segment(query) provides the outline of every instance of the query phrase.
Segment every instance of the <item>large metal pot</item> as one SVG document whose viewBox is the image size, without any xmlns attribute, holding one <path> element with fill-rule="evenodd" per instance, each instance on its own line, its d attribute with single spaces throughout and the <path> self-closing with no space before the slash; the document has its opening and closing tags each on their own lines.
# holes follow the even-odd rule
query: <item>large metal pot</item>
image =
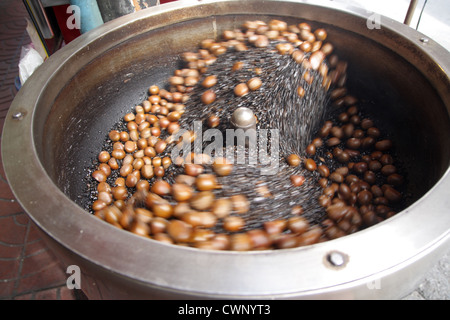
<svg viewBox="0 0 450 320">
<path fill-rule="evenodd" d="M 450 247 L 449 189 L 450 133 L 450 54 L 432 40 L 420 41 L 424 36 L 408 27 L 382 17 L 380 28 L 367 28 L 368 13 L 334 4 L 321 6 L 289 1 L 229 1 L 201 0 L 172 3 L 116 19 L 82 36 L 49 58 L 20 90 L 8 113 L 3 133 L 2 152 L 6 174 L 16 197 L 66 266 L 78 265 L 82 273 L 81 287 L 89 298 L 350 298 L 400 298 L 417 286 L 425 271 Z M 408 172 L 408 193 L 412 196 L 407 209 L 377 225 L 346 237 L 301 248 L 258 252 L 217 252 L 167 245 L 120 230 L 82 210 L 84 186 L 82 178 L 111 126 L 124 114 L 144 99 L 146 90 L 152 84 L 162 85 L 177 67 L 177 54 L 196 48 L 201 40 L 219 35 L 224 29 L 237 28 L 247 19 L 270 21 L 273 17 L 292 22 L 308 21 L 315 26 L 324 26 L 340 57 L 349 60 L 349 90 L 377 107 L 365 110 L 375 119 L 381 119 L 388 129 Z"/>
</svg>

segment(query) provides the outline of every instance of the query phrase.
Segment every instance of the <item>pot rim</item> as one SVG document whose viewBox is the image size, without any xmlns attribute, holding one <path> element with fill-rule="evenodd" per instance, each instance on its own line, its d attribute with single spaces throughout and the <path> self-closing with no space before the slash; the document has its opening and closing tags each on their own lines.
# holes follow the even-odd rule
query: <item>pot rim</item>
<svg viewBox="0 0 450 320">
<path fill-rule="evenodd" d="M 360 9 L 336 3 L 316 5 L 307 1 L 265 1 L 266 5 L 286 6 L 281 12 L 269 12 L 266 6 L 257 6 L 260 1 L 214 0 L 172 2 L 115 19 L 79 37 L 50 57 L 23 86 L 14 100 L 6 117 L 2 139 L 2 154 L 6 175 L 15 196 L 36 225 L 55 241 L 72 252 L 108 271 L 155 288 L 201 296 L 206 294 L 211 297 L 284 298 L 343 292 L 357 288 L 367 289 L 367 284 L 375 279 L 392 277 L 404 267 L 412 266 L 421 257 L 426 257 L 450 245 L 450 229 L 449 200 L 445 197 L 450 189 L 450 168 L 427 193 L 410 206 L 393 217 L 374 226 L 345 237 L 304 247 L 283 250 L 242 252 L 202 250 L 165 244 L 120 230 L 87 213 L 64 194 L 53 182 L 40 162 L 33 135 L 34 118 L 40 116 L 36 110 L 51 78 L 78 54 L 83 53 L 90 60 L 95 59 L 102 52 L 87 52 L 86 47 L 93 46 L 107 34 L 117 34 L 120 29 L 138 22 L 152 19 L 156 22 L 143 32 L 163 27 L 172 23 L 173 19 L 164 19 L 175 12 L 176 22 L 216 15 L 229 15 L 233 12 L 220 13 L 222 8 L 229 6 L 248 12 L 259 8 L 257 14 L 293 16 L 288 10 L 294 6 L 316 10 L 333 10 L 356 21 L 366 21 L 370 15 Z M 449 112 L 450 97 L 443 94 L 450 86 L 450 53 L 432 40 L 425 44 L 419 40 L 425 36 L 406 26 L 387 18 L 382 20 L 382 33 L 361 29 L 349 30 L 378 42 L 390 33 L 400 36 L 407 45 L 398 48 L 393 40 L 382 43 L 409 61 L 418 53 L 434 61 L 442 71 L 440 75 L 427 75 L 426 66 L 416 65 L 417 69 L 437 88 Z M 344 266 L 334 266 L 326 259 L 331 252 L 341 253 L 344 258 Z M 131 33 L 118 36 L 108 45 L 112 47 L 135 36 Z M 114 259 L 116 252 L 129 253 L 126 259 Z M 319 22 L 324 18 L 310 17 L 306 16 L 298 17 Z M 190 16 L 183 11 L 199 14 Z M 370 295 L 382 293 L 371 290 Z M 421 226 L 421 232 L 417 232 L 417 226 Z M 217 277 L 221 274 L 233 276 Z"/>
</svg>

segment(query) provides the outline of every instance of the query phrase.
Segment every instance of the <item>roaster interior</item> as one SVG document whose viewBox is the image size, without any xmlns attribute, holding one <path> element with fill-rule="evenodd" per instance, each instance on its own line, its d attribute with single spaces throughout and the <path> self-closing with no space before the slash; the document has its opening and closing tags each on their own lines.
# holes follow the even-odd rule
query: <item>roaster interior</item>
<svg viewBox="0 0 450 320">
<path fill-rule="evenodd" d="M 82 61 L 82 52 L 73 58 L 86 63 L 72 76 L 72 70 L 65 68 L 59 70 L 51 80 L 55 85 L 47 86 L 46 103 L 41 103 L 36 111 L 42 115 L 36 118 L 34 128 L 35 144 L 39 154 L 41 163 L 57 186 L 72 200 L 84 208 L 89 199 L 86 193 L 86 170 L 92 163 L 112 126 L 125 114 L 147 97 L 147 90 L 150 85 L 166 86 L 168 77 L 179 67 L 179 54 L 196 48 L 201 40 L 221 34 L 223 30 L 240 27 L 245 20 L 268 20 L 275 18 L 294 23 L 307 21 L 290 17 L 235 15 L 206 18 L 181 22 L 135 36 L 115 46 L 91 61 Z M 335 45 L 335 53 L 349 63 L 347 87 L 351 93 L 360 99 L 360 108 L 394 141 L 395 151 L 407 179 L 405 190 L 407 205 L 412 204 L 432 188 L 448 167 L 450 156 L 449 147 L 444 137 L 448 137 L 450 130 L 448 111 L 435 90 L 415 66 L 381 44 L 334 26 L 308 21 L 313 26 L 327 28 L 329 40 Z M 100 40 L 106 42 L 114 37 L 113 33 Z"/>
</svg>

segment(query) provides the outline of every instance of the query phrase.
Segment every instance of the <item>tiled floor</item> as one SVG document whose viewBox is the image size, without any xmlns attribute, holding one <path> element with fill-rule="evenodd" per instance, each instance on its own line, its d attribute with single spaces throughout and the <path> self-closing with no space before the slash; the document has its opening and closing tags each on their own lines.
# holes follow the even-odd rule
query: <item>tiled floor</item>
<svg viewBox="0 0 450 320">
<path fill-rule="evenodd" d="M 71 300 L 84 298 L 82 293 L 69 290 L 65 285 L 67 277 L 63 269 L 45 244 L 30 220 L 16 201 L 7 183 L 3 168 L 0 164 L 0 299 L 66 299 Z M 7 111 L 17 91 L 14 84 L 14 80 L 18 74 L 18 63 L 22 46 L 29 44 L 30 40 L 25 29 L 27 12 L 21 0 L 1 0 L 0 5 L 0 130 L 2 130 Z"/>
<path fill-rule="evenodd" d="M 34 226 L 15 199 L 8 185 L 0 160 L 0 299 L 11 300 L 9 299 L 70 300 L 87 299 L 80 290 L 69 290 L 66 286 L 67 275 L 63 268 L 48 249 Z M 15 78 L 18 74 L 18 65 L 21 47 L 31 42 L 25 30 L 26 24 L 24 17 L 28 15 L 21 0 L 0 0 L 0 133 L 3 128 L 3 124 L 9 107 L 17 91 L 14 85 Z M 449 255 L 445 255 L 429 272 L 424 282 L 405 299 L 450 299 L 449 280 Z"/>
</svg>

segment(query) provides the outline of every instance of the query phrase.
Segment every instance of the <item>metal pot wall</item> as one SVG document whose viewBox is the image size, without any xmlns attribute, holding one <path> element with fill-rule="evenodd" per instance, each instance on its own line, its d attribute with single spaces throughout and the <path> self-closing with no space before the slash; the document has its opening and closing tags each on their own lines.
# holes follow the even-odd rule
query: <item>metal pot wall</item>
<svg viewBox="0 0 450 320">
<path fill-rule="evenodd" d="M 382 18 L 380 29 L 368 29 L 367 24 L 368 13 L 335 4 L 320 6 L 290 1 L 184 1 L 156 7 L 116 19 L 80 37 L 48 59 L 21 89 L 8 112 L 3 134 L 2 152 L 6 174 L 16 197 L 65 265 L 78 265 L 82 273 L 81 289 L 92 299 L 131 298 L 348 298 L 400 298 L 416 287 L 426 270 L 448 249 L 450 242 L 449 190 L 450 132 L 450 54 L 433 41 L 422 42 L 423 35 L 401 24 Z M 145 98 L 146 90 L 150 84 L 163 84 L 178 66 L 178 54 L 195 48 L 202 39 L 219 36 L 224 29 L 239 28 L 247 19 L 268 21 L 275 18 L 295 23 L 308 21 L 314 26 L 324 26 L 340 57 L 349 61 L 349 91 L 367 100 L 366 112 L 387 127 L 408 172 L 408 192 L 411 196 L 407 208 L 393 217 L 375 226 L 342 238 L 301 248 L 254 252 L 224 252 L 201 250 L 164 244 L 120 230 L 83 211 L 84 171 L 100 148 L 108 131 L 117 120 Z"/>
</svg>

